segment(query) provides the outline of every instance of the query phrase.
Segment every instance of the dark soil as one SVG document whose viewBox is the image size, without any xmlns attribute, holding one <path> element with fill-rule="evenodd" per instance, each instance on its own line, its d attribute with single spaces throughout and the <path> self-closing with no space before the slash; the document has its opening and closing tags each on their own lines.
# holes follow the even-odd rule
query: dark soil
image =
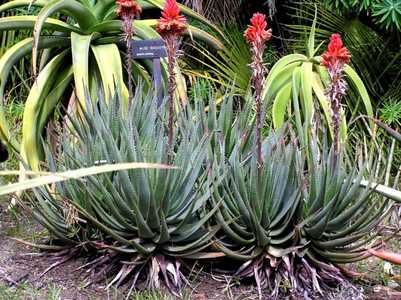
<svg viewBox="0 0 401 300">
<path fill-rule="evenodd" d="M 38 238 L 38 232 L 41 232 L 41 228 L 30 221 L 30 219 L 18 215 L 18 223 L 6 212 L 4 205 L 0 210 L 0 284 L 18 289 L 20 285 L 28 286 L 32 289 L 41 292 L 42 297 L 48 294 L 49 287 L 57 286 L 60 290 L 60 299 L 107 299 L 107 294 L 102 290 L 98 292 L 99 287 L 94 287 L 90 290 L 83 289 L 81 277 L 78 272 L 74 272 L 82 263 L 81 259 L 72 260 L 58 268 L 51 270 L 43 276 L 40 275 L 50 266 L 54 263 L 46 253 L 42 253 L 31 247 L 15 240 L 12 238 L 17 237 L 28 241 L 41 242 L 40 235 Z"/>
<path fill-rule="evenodd" d="M 36 224 L 27 216 L 25 217 L 19 214 L 17 218 L 12 217 L 5 205 L 0 205 L 0 287 L 4 286 L 16 291 L 23 287 L 35 292 L 36 298 L 26 295 L 21 298 L 11 298 L 15 299 L 45 299 L 50 298 L 51 289 L 56 288 L 59 292 L 57 299 L 69 300 L 104 299 L 124 299 L 127 287 L 122 287 L 121 291 L 113 290 L 105 291 L 105 283 L 85 287 L 84 272 L 76 270 L 86 262 L 81 256 L 70 260 L 52 269 L 44 275 L 42 274 L 56 262 L 54 256 L 46 252 L 40 251 L 20 241 L 21 240 L 39 244 L 46 242 L 46 234 L 41 227 Z M 194 272 L 191 274 L 193 285 L 186 293 L 188 298 L 201 300 L 206 299 L 228 299 L 227 294 L 235 293 L 239 297 L 244 294 L 240 299 L 249 299 L 256 298 L 253 287 L 243 290 L 236 287 L 234 292 L 230 282 L 217 282 L 210 277 Z M 2 295 L 0 290 L 0 300 L 5 300 L 6 296 Z"/>
<path fill-rule="evenodd" d="M 12 291 L 15 297 L 4 296 L 0 288 L 0 300 L 13 299 L 60 299 L 64 300 L 109 299 L 125 299 L 124 292 L 127 288 L 105 291 L 105 283 L 90 286 L 85 288 L 84 273 L 75 270 L 86 262 L 80 257 L 74 258 L 51 270 L 42 276 L 43 272 L 55 262 L 54 257 L 45 252 L 41 252 L 30 246 L 15 240 L 17 238 L 38 244 L 45 242 L 46 233 L 28 217 L 18 214 L 17 218 L 11 216 L 3 204 L 0 208 L 0 287 L 6 287 L 8 291 Z M 190 273 L 191 287 L 186 290 L 186 299 L 202 300 L 207 299 L 259 299 L 254 286 L 241 284 L 230 277 L 225 278 L 220 276 L 217 282 L 215 276 L 198 271 Z M 347 287 L 340 287 L 332 293 L 323 297 L 315 297 L 315 299 L 401 299 L 401 294 L 382 285 L 366 288 L 349 284 Z M 35 291 L 34 296 L 22 293 L 17 296 L 17 291 L 22 287 L 27 288 L 31 291 Z M 51 298 L 53 290 L 57 290 L 57 297 Z M 137 297 L 133 299 L 158 299 L 156 298 L 143 298 Z M 370 296 L 362 295 L 368 291 Z M 311 299 L 306 297 L 302 299 Z"/>
</svg>

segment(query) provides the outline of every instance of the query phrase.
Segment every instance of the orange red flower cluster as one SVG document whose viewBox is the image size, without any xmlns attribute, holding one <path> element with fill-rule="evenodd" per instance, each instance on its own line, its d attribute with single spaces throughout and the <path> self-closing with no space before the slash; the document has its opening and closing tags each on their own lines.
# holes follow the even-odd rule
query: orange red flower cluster
<svg viewBox="0 0 401 300">
<path fill-rule="evenodd" d="M 343 76 L 343 69 L 345 64 L 349 63 L 351 57 L 348 50 L 344 45 L 339 34 L 336 33 L 331 36 L 327 51 L 322 54 L 322 63 L 327 69 L 331 82 L 326 94 L 330 102 L 332 113 L 332 120 L 334 132 L 334 164 L 337 164 L 337 157 L 340 150 L 340 139 L 341 107 L 341 101 L 346 93 L 347 86 Z"/>
<path fill-rule="evenodd" d="M 122 29 L 124 33 L 124 39 L 126 43 L 127 52 L 126 55 L 127 70 L 128 76 L 128 82 L 129 98 L 128 100 L 130 106 L 133 100 L 132 71 L 132 51 L 131 40 L 133 39 L 134 31 L 134 19 L 140 16 L 140 14 L 142 11 L 141 6 L 134 0 L 116 0 L 116 11 L 117 15 L 121 18 L 122 22 Z"/>
<path fill-rule="evenodd" d="M 267 25 L 266 16 L 263 14 L 259 13 L 255 13 L 251 19 L 251 25 L 249 25 L 244 35 L 246 39 L 249 44 L 263 44 L 269 40 L 271 40 L 270 39 L 272 35 L 272 30 L 270 29 L 267 30 Z"/>
<path fill-rule="evenodd" d="M 117 7 L 116 12 L 118 16 L 122 18 L 126 16 L 130 16 L 135 17 L 139 16 L 142 11 L 142 10 L 139 4 L 134 0 L 118 0 L 116 1 Z"/>
<path fill-rule="evenodd" d="M 263 167 L 262 147 L 262 134 L 261 134 L 263 125 L 262 114 L 262 96 L 264 77 L 266 72 L 263 62 L 263 55 L 266 42 L 271 39 L 272 34 L 272 30 L 267 28 L 266 15 L 259 13 L 255 13 L 250 21 L 251 23 L 246 30 L 244 36 L 251 47 L 252 57 L 252 61 L 250 65 L 252 70 L 252 85 L 254 92 L 256 107 L 256 126 L 255 131 L 256 151 L 259 171 Z"/>
<path fill-rule="evenodd" d="M 157 32 L 162 36 L 171 35 L 179 36 L 186 30 L 187 26 L 187 21 L 185 17 L 180 14 L 180 10 L 175 0 L 167 0 L 164 8 L 162 12 L 162 16 L 159 20 L 156 27 Z"/>
<path fill-rule="evenodd" d="M 343 44 L 341 37 L 338 33 L 336 33 L 331 36 L 327 51 L 322 55 L 323 61 L 322 59 L 322 64 L 327 67 L 339 63 L 342 65 L 349 63 L 351 57 L 348 50 Z"/>
</svg>

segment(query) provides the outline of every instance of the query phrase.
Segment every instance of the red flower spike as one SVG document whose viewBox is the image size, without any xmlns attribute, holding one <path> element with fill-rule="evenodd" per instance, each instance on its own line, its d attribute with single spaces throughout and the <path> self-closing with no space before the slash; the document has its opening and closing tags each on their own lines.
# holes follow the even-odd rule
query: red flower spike
<svg viewBox="0 0 401 300">
<path fill-rule="evenodd" d="M 180 14 L 180 10 L 177 4 L 176 0 L 167 0 L 164 8 L 162 12 L 162 16 L 159 20 L 156 27 L 157 32 L 162 36 L 171 35 L 180 35 L 186 30 L 187 26 L 187 21 L 185 17 Z"/>
<path fill-rule="evenodd" d="M 330 102 L 332 113 L 332 122 L 334 133 L 334 155 L 333 160 L 335 168 L 337 165 L 338 154 L 340 151 L 340 134 L 341 112 L 341 101 L 346 93 L 346 83 L 343 77 L 343 71 L 344 65 L 350 61 L 350 55 L 347 48 L 344 46 L 340 35 L 336 33 L 331 36 L 327 51 L 322 54 L 322 65 L 326 66 L 331 82 L 326 94 Z"/>
<path fill-rule="evenodd" d="M 341 37 L 338 33 L 336 33 L 331 36 L 327 51 L 322 55 L 323 60 L 322 61 L 322 65 L 326 66 L 326 67 L 335 65 L 339 63 L 343 65 L 349 63 L 351 56 L 349 53 L 348 49 L 344 46 Z"/>
<path fill-rule="evenodd" d="M 266 16 L 263 14 L 259 13 L 255 13 L 251 19 L 251 25 L 249 25 L 244 35 L 246 39 L 249 44 L 257 43 L 259 44 L 263 44 L 271 38 L 272 34 L 272 30 L 271 29 L 265 30 L 267 29 L 267 25 Z"/>
<path fill-rule="evenodd" d="M 117 15 L 120 17 L 130 16 L 135 17 L 139 16 L 142 11 L 142 10 L 139 4 L 134 0 L 116 0 L 117 9 L 116 10 Z"/>
<path fill-rule="evenodd" d="M 245 32 L 244 35 L 251 48 L 252 56 L 252 62 L 250 66 L 252 70 L 252 86 L 254 90 L 256 109 L 256 118 L 255 137 L 256 135 L 255 143 L 258 166 L 258 170 L 261 171 L 263 166 L 262 145 L 262 129 L 263 125 L 262 114 L 262 95 L 264 78 L 266 70 L 263 64 L 263 55 L 265 48 L 265 43 L 272 38 L 272 30 L 267 28 L 266 15 L 259 13 L 255 13 L 251 19 L 251 23 Z M 258 176 L 260 176 L 261 172 L 258 172 Z"/>
</svg>

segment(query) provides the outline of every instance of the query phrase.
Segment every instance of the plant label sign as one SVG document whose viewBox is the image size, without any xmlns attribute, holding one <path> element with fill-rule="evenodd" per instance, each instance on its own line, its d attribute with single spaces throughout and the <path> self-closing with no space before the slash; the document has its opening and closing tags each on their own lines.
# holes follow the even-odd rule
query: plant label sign
<svg viewBox="0 0 401 300">
<path fill-rule="evenodd" d="M 135 59 L 149 59 L 162 58 L 167 56 L 165 45 L 164 41 L 161 39 L 158 39 L 154 40 L 150 40 L 132 41 L 132 45 L 133 57 Z"/>
<path fill-rule="evenodd" d="M 157 97 L 157 103 L 159 107 L 162 104 L 163 98 L 161 64 L 160 59 L 166 57 L 167 55 L 165 44 L 163 39 L 156 39 L 154 40 L 143 40 L 139 41 L 133 40 L 132 43 L 132 53 L 133 59 L 153 59 L 153 75 L 154 89 L 156 93 Z"/>
</svg>

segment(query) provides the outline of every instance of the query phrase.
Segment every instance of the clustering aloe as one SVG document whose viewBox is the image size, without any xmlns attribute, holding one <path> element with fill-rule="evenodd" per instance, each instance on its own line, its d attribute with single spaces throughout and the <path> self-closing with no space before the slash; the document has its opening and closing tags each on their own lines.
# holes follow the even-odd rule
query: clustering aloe
<svg viewBox="0 0 401 300">
<path fill-rule="evenodd" d="M 168 134 L 162 117 L 154 99 L 136 93 L 133 106 L 128 111 L 119 103 L 118 98 L 107 104 L 101 99 L 98 107 L 94 106 L 81 117 L 75 117 L 71 119 L 72 128 L 64 133 L 60 142 L 61 152 L 57 158 L 49 153 L 50 170 L 60 172 L 66 169 L 78 169 L 84 166 L 130 162 L 149 162 L 163 164 L 169 162 L 179 169 L 136 169 L 92 176 L 83 181 L 73 181 L 56 184 L 54 191 L 42 189 L 35 192 L 36 199 L 32 201 L 35 216 L 52 234 L 56 240 L 60 240 L 76 249 L 96 250 L 98 258 L 90 263 L 93 275 L 89 282 L 96 281 L 103 271 L 109 275 L 119 267 L 111 284 L 122 284 L 129 276 L 134 286 L 141 272 L 148 274 L 148 287 L 156 287 L 160 286 L 159 277 L 165 281 L 172 292 L 176 292 L 184 281 L 180 268 L 180 259 L 198 259 L 215 255 L 209 248 L 217 225 L 209 231 L 204 225 L 215 211 L 205 211 L 210 192 L 208 185 L 207 171 L 204 167 L 210 138 L 206 133 L 200 140 L 193 138 L 199 130 L 196 123 L 185 132 L 180 130 L 173 142 L 174 156 L 170 156 Z"/>
<path fill-rule="evenodd" d="M 302 132 L 309 137 L 300 141 L 290 123 L 276 131 L 272 130 L 264 136 L 261 130 L 261 97 L 264 70 L 260 60 L 260 52 L 269 35 L 262 15 L 257 15 L 247 33 L 248 40 L 259 43 L 254 51 L 254 84 L 256 101 L 247 101 L 243 108 L 228 94 L 217 108 L 212 94 L 205 108 L 204 99 L 196 99 L 173 117 L 171 107 L 173 98 L 159 108 L 152 97 L 145 97 L 141 85 L 136 91 L 132 106 L 126 106 L 119 95 L 113 98 L 100 95 L 96 101 L 86 101 L 80 114 L 71 117 L 60 138 L 59 153 L 47 152 L 49 170 L 61 172 L 96 165 L 135 162 L 170 164 L 170 168 L 136 169 L 94 175 L 83 180 L 58 182 L 53 186 L 35 190 L 35 197 L 30 202 L 33 215 L 53 236 L 56 246 L 71 247 L 67 259 L 80 252 L 92 254 L 84 267 L 89 269 L 89 283 L 98 281 L 105 274 L 113 277 L 109 285 L 120 285 L 129 281 L 132 290 L 142 278 L 148 288 L 159 288 L 161 278 L 173 293 L 178 294 L 185 277 L 180 267 L 183 261 L 225 258 L 230 260 L 229 271 L 235 276 L 254 279 L 261 295 L 276 298 L 289 293 L 298 296 L 321 294 L 325 287 L 345 281 L 345 271 L 340 265 L 366 258 L 378 247 L 377 226 L 390 211 L 391 205 L 388 201 L 379 201 L 368 180 L 367 187 L 361 187 L 367 169 L 372 169 L 370 160 L 367 167 L 354 167 L 355 163 L 346 158 L 344 148 L 329 145 L 328 139 L 307 130 Z M 280 61 L 265 84 L 272 88 L 272 79 L 280 73 L 281 83 L 295 87 L 294 97 L 298 97 L 298 88 L 308 88 L 302 97 L 310 96 L 311 88 L 305 81 L 313 70 L 312 62 L 299 56 Z M 174 34 L 174 44 L 185 25 L 174 1 L 169 1 L 158 28 L 169 44 L 169 34 Z M 334 101 L 332 114 L 338 116 L 340 101 L 338 96 Z M 295 71 L 288 75 L 282 70 L 291 60 Z M 171 94 L 175 87 L 173 68 L 169 68 Z M 172 52 L 169 63 L 174 63 L 176 51 Z"/>
<path fill-rule="evenodd" d="M 367 250 L 381 245 L 377 238 L 377 226 L 389 212 L 391 205 L 385 201 L 378 202 L 378 196 L 369 188 L 360 187 L 365 169 L 349 169 L 342 156 L 329 147 L 327 141 L 319 142 L 314 137 L 307 151 L 299 147 L 289 126 L 286 131 L 272 132 L 264 139 L 262 144 L 264 164 L 260 169 L 253 152 L 242 151 L 241 141 L 237 142 L 233 151 L 226 161 L 216 159 L 214 173 L 224 178 L 221 184 L 214 186 L 212 197 L 213 205 L 219 207 L 212 222 L 222 227 L 217 233 L 215 246 L 229 257 L 239 262 L 236 268 L 228 268 L 239 278 L 254 278 L 261 294 L 265 293 L 273 297 L 277 297 L 288 292 L 300 296 L 306 293 L 310 296 L 320 293 L 329 286 L 334 286 L 347 279 L 341 264 L 359 261 L 371 255 Z M 222 152 L 221 156 L 226 152 L 224 138 L 221 138 L 219 148 Z M 337 159 L 337 164 L 333 164 L 333 159 Z"/>
<path fill-rule="evenodd" d="M 259 146 L 257 140 L 251 152 L 241 151 L 241 140 L 237 143 L 227 160 L 216 159 L 214 172 L 224 178 L 221 184 L 214 186 L 212 197 L 213 205 L 219 207 L 213 221 L 223 227 L 216 235 L 216 247 L 228 256 L 240 263 L 234 273 L 241 278 L 253 277 L 256 282 L 261 296 L 266 289 L 269 295 L 275 298 L 286 291 L 299 296 L 312 295 L 322 292 L 322 287 L 339 284 L 345 279 L 339 264 L 353 262 L 371 256 L 366 249 L 378 247 L 376 228 L 390 209 L 387 201 L 379 205 L 370 188 L 361 188 L 364 168 L 359 171 L 347 168 L 342 156 L 343 152 L 338 146 L 341 97 L 345 91 L 340 74 L 345 63 L 337 60 L 348 57 L 346 48 L 331 46 L 324 56 L 325 61 L 330 61 L 326 66 L 336 68 L 337 72 L 332 78 L 331 88 L 328 93 L 332 102 L 332 120 L 336 129 L 333 147 L 329 148 L 326 137 L 323 142 L 319 141 L 316 133 L 312 132 L 312 138 L 304 140 L 300 147 L 291 126 L 287 126 L 263 139 L 261 146 L 261 159 L 251 153 L 258 153 Z M 219 141 L 219 157 L 226 153 L 224 136 Z M 257 134 L 259 127 L 254 125 L 252 129 Z M 310 135 L 310 131 L 305 131 L 305 135 Z"/>
<path fill-rule="evenodd" d="M 128 281 L 134 288 L 142 277 L 150 288 L 158 287 L 162 279 L 174 294 L 185 280 L 180 265 L 195 259 L 227 257 L 233 261 L 227 269 L 240 278 L 254 278 L 261 293 L 275 297 L 290 292 L 301 295 L 323 292 L 326 287 L 346 279 L 341 264 L 357 261 L 370 255 L 367 249 L 378 247 L 376 228 L 390 209 L 389 202 L 379 202 L 370 188 L 362 188 L 363 171 L 349 170 L 341 155 L 335 167 L 332 163 L 333 155 L 326 142 L 319 142 L 313 139 L 308 151 L 301 151 L 290 126 L 278 132 L 272 132 L 262 140 L 263 167 L 259 168 L 255 152 L 254 140 L 255 122 L 251 120 L 253 112 L 248 107 L 241 112 L 235 111 L 231 97 L 221 104 L 219 112 L 211 105 L 207 114 L 202 104 L 187 108 L 176 117 L 177 125 L 173 143 L 174 154 L 170 162 L 179 169 L 136 169 L 92 176 L 82 181 L 71 181 L 56 184 L 52 189 L 38 189 L 31 203 L 34 215 L 52 234 L 55 244 L 71 247 L 70 257 L 80 252 L 90 253 L 88 283 L 100 280 L 103 273 L 113 276 L 109 284 L 121 285 Z M 164 121 L 168 115 L 166 107 L 158 108 L 155 99 L 143 97 L 137 91 L 132 108 L 128 112 L 114 100 L 107 104 L 103 101 L 80 117 L 71 118 L 72 128 L 62 135 L 58 157 L 49 154 L 50 170 L 61 171 L 95 165 L 126 162 L 166 163 L 169 159 L 168 129 Z"/>
</svg>

